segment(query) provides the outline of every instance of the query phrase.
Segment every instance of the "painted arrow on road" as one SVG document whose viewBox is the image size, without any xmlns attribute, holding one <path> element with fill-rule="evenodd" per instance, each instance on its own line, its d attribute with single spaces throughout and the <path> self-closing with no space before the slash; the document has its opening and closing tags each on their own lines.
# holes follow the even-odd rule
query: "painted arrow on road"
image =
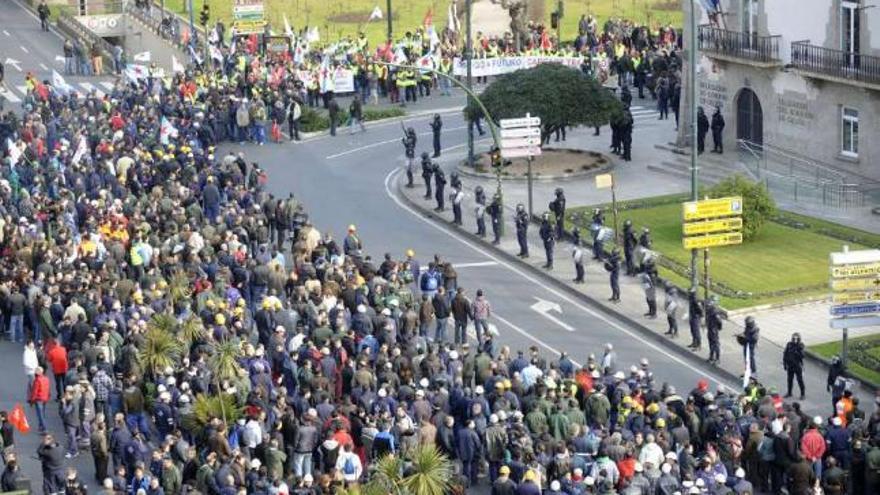
<svg viewBox="0 0 880 495">
<path fill-rule="evenodd" d="M 557 303 L 541 299 L 542 298 L 535 297 L 537 302 L 532 305 L 531 309 L 537 312 L 546 318 L 552 321 L 569 332 L 573 332 L 574 328 L 556 317 L 550 314 L 550 311 L 562 314 L 562 307 Z"/>
<path fill-rule="evenodd" d="M 21 62 L 17 60 L 11 58 L 7 58 L 4 63 L 5 63 L 5 65 L 13 66 L 18 72 L 22 71 L 19 65 Z"/>
</svg>

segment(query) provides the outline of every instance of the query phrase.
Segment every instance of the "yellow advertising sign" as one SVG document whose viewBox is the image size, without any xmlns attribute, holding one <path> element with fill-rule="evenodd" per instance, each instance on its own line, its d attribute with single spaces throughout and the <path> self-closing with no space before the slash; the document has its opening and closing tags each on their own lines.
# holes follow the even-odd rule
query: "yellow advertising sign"
<svg viewBox="0 0 880 495">
<path fill-rule="evenodd" d="M 732 218 L 686 223 L 683 226 L 683 232 L 685 236 L 692 235 L 705 234 L 741 230 L 744 221 L 739 217 Z"/>
<path fill-rule="evenodd" d="M 262 33 L 267 23 L 265 20 L 240 20 L 234 21 L 233 25 L 237 34 L 243 34 Z"/>
<path fill-rule="evenodd" d="M 741 244 L 743 239 L 742 234 L 738 232 L 730 233 L 714 234 L 692 237 L 687 237 L 683 239 L 683 243 L 684 249 L 699 249 L 731 245 Z"/>
<path fill-rule="evenodd" d="M 880 291 L 871 291 L 867 292 L 861 291 L 863 292 L 841 292 L 832 294 L 832 304 L 855 304 L 869 302 L 880 301 Z"/>
<path fill-rule="evenodd" d="M 728 197 L 723 198 L 683 203 L 683 218 L 685 222 L 730 216 L 742 215 L 742 197 Z"/>
<path fill-rule="evenodd" d="M 880 263 L 870 263 L 868 264 L 831 266 L 831 271 L 832 277 L 838 278 L 853 277 L 862 277 L 880 274 Z"/>
<path fill-rule="evenodd" d="M 836 291 L 857 290 L 880 290 L 880 278 L 845 278 L 841 279 L 832 279 L 830 284 L 832 290 Z"/>
</svg>

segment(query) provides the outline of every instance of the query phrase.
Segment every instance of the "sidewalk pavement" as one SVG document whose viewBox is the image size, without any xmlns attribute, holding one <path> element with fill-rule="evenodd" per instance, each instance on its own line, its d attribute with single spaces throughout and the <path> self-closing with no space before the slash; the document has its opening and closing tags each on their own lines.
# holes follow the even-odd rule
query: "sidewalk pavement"
<svg viewBox="0 0 880 495">
<path fill-rule="evenodd" d="M 545 262 L 543 246 L 539 238 L 537 224 L 532 224 L 528 231 L 531 258 L 523 259 L 516 257 L 519 249 L 516 241 L 512 202 L 506 198 L 504 219 L 506 232 L 499 246 L 491 245 L 491 225 L 487 217 L 489 236 L 483 240 L 471 234 L 475 231 L 473 188 L 477 183 L 466 179 L 463 183 L 467 193 L 462 204 L 465 227 L 456 227 L 451 224 L 451 207 L 444 213 L 433 213 L 434 202 L 423 199 L 423 187 L 405 188 L 401 179 L 398 184 L 399 193 L 405 200 L 424 214 L 446 224 L 450 228 L 480 241 L 485 247 L 549 279 L 557 285 L 577 295 L 598 309 L 621 318 L 646 335 L 687 356 L 693 361 L 722 373 L 737 382 L 744 371 L 743 350 L 733 336 L 743 330 L 739 317 L 725 323 L 721 335 L 721 361 L 715 366 L 703 362 L 708 356 L 708 343 L 703 328 L 702 333 L 703 351 L 695 352 L 685 348 L 691 341 L 687 320 L 683 318 L 686 312 L 686 300 L 679 299 L 679 336 L 674 339 L 662 335 L 669 329 L 662 308 L 666 296 L 661 289 L 657 292 L 658 318 L 650 319 L 643 316 L 647 309 L 644 292 L 636 277 L 620 276 L 621 303 L 607 302 L 610 295 L 609 277 L 601 262 L 592 260 L 585 262 L 585 285 L 574 284 L 575 270 L 571 259 L 572 243 L 564 240 L 557 242 L 554 251 L 554 269 L 548 271 L 541 268 Z M 783 394 L 786 390 L 786 375 L 781 365 L 783 347 L 793 331 L 804 331 L 804 327 L 786 329 L 786 324 L 766 325 L 759 319 L 762 330 L 756 353 L 759 380 L 767 387 L 776 387 Z M 830 414 L 830 396 L 823 390 L 828 369 L 808 359 L 805 363 L 805 380 L 807 384 L 807 397 L 801 404 L 809 414 Z M 859 383 L 854 391 L 866 401 L 875 393 Z M 654 175 L 644 175 L 640 181 L 649 185 L 654 183 Z M 547 195 L 536 196 L 536 204 L 544 205 L 548 200 Z M 593 185 L 583 184 L 578 190 L 585 189 Z M 590 250 L 585 248 L 585 258 L 589 258 Z M 820 320 L 822 325 L 827 325 L 825 317 Z"/>
</svg>

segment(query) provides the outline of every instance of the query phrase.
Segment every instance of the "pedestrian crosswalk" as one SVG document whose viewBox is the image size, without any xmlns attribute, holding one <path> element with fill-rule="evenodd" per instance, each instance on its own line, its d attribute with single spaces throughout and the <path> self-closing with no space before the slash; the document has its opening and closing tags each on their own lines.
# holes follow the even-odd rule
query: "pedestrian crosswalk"
<svg viewBox="0 0 880 495">
<path fill-rule="evenodd" d="M 68 86 L 82 97 L 91 94 L 93 90 L 97 96 L 102 98 L 113 90 L 115 85 L 113 81 L 105 80 L 90 82 L 85 81 L 79 82 L 67 82 Z M 0 96 L 8 103 L 20 103 L 27 94 L 27 86 L 23 85 L 16 85 L 10 86 L 4 85 L 0 85 Z"/>
<path fill-rule="evenodd" d="M 630 107 L 630 110 L 634 120 L 637 121 L 658 120 L 659 116 L 659 112 L 655 106 L 646 106 L 634 105 Z"/>
</svg>

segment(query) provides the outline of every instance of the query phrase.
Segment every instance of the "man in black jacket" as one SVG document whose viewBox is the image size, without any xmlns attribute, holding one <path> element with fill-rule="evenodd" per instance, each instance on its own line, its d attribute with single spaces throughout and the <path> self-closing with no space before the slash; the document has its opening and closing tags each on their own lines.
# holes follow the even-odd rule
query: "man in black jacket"
<svg viewBox="0 0 880 495">
<path fill-rule="evenodd" d="M 792 391 L 793 381 L 796 376 L 797 382 L 800 389 L 800 397 L 802 401 L 805 396 L 805 390 L 803 373 L 804 346 L 799 333 L 794 333 L 785 348 L 783 356 L 783 366 L 787 373 L 787 393 L 785 397 L 788 398 L 792 396 Z"/>
<path fill-rule="evenodd" d="M 54 438 L 50 433 L 43 438 L 43 442 L 37 450 L 37 455 L 41 463 L 43 478 L 43 489 L 44 493 L 55 493 L 62 492 L 65 486 L 64 473 L 64 449 Z"/>
</svg>

